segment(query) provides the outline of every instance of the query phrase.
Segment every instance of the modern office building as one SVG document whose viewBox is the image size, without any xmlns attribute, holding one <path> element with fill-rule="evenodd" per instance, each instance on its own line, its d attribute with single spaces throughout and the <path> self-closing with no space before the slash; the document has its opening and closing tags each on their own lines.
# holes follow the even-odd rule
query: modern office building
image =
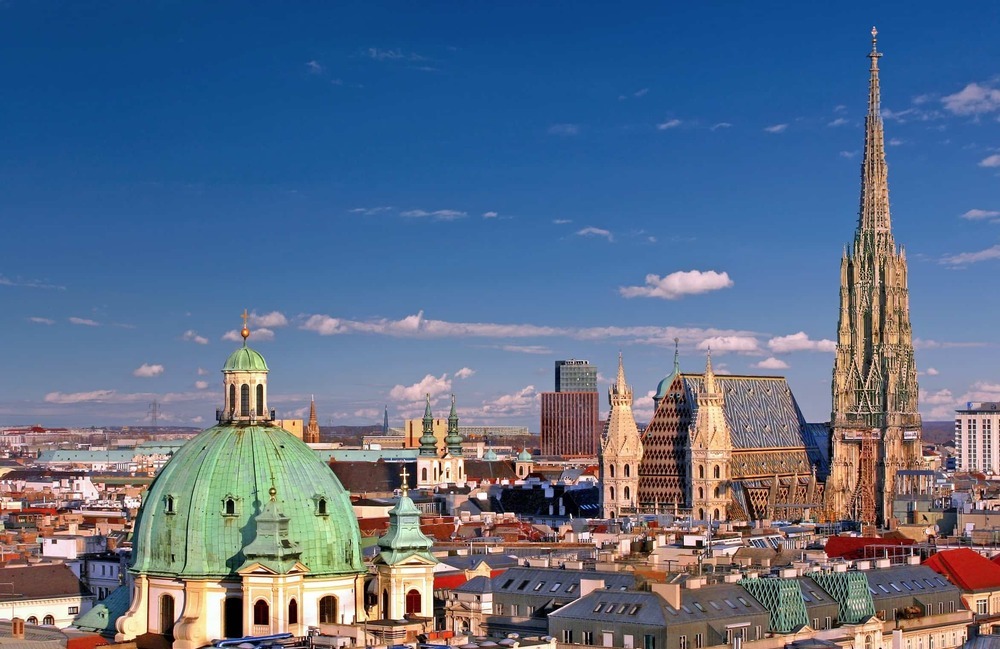
<svg viewBox="0 0 1000 649">
<path fill-rule="evenodd" d="M 976 471 L 991 475 L 1000 474 L 1000 402 L 968 402 L 966 409 L 956 410 L 955 427 L 955 442 L 957 458 L 957 470 L 963 472 Z"/>
<path fill-rule="evenodd" d="M 571 360 L 555 360 L 555 392 L 597 392 L 597 368 L 585 360 L 569 359 Z"/>
</svg>

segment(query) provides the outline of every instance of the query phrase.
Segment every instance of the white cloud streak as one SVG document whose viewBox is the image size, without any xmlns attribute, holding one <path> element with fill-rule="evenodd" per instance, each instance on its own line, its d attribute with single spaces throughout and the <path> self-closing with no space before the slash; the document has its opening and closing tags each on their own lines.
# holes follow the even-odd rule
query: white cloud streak
<svg viewBox="0 0 1000 649">
<path fill-rule="evenodd" d="M 94 327 L 100 326 L 100 323 L 91 319 L 82 318 L 73 316 L 75 317 L 69 317 L 68 320 L 71 324 L 83 326 L 87 326 Z"/>
<path fill-rule="evenodd" d="M 261 341 L 270 341 L 274 340 L 275 335 L 273 330 L 264 327 L 251 330 L 250 340 Z M 242 342 L 242 337 L 240 331 L 235 329 L 226 332 L 222 337 L 222 340 L 236 342 Z"/>
<path fill-rule="evenodd" d="M 192 330 L 186 330 L 182 336 L 182 340 L 192 342 L 203 345 L 207 345 L 209 341 L 206 337 L 199 335 L 196 331 Z"/>
<path fill-rule="evenodd" d="M 417 402 L 425 399 L 425 395 L 429 394 L 432 402 L 441 396 L 450 393 L 452 384 L 446 373 L 439 377 L 428 374 L 418 382 L 408 386 L 396 385 L 389 391 L 389 398 L 398 402 Z"/>
<path fill-rule="evenodd" d="M 775 357 L 770 357 L 753 365 L 753 367 L 761 369 L 777 370 L 778 369 L 786 369 L 790 366 L 785 362 Z"/>
<path fill-rule="evenodd" d="M 614 235 L 608 230 L 590 226 L 588 226 L 574 233 L 579 236 L 590 237 L 602 237 L 606 238 L 608 242 L 614 242 Z"/>
<path fill-rule="evenodd" d="M 467 367 L 463 367 L 455 373 L 455 378 L 462 379 L 466 379 L 472 376 L 476 373 L 473 369 Z"/>
<path fill-rule="evenodd" d="M 628 286 L 619 288 L 619 292 L 624 298 L 647 297 L 672 300 L 688 295 L 699 294 L 731 287 L 734 283 L 726 272 L 690 270 L 692 271 L 678 271 L 662 277 L 655 274 L 646 274 L 644 286 Z"/>
<path fill-rule="evenodd" d="M 995 168 L 1000 167 L 1000 154 L 994 154 L 985 158 L 978 163 L 978 166 L 986 168 Z"/>
<path fill-rule="evenodd" d="M 759 342 L 756 338 L 749 336 L 713 336 L 705 339 L 697 344 L 696 348 L 699 350 L 716 352 L 720 353 L 733 352 L 745 354 L 754 354 L 760 352 Z"/>
<path fill-rule="evenodd" d="M 784 132 L 788 127 L 788 123 L 784 123 L 780 124 L 777 124 L 766 127 L 763 130 L 768 133 L 775 134 L 779 134 Z"/>
<path fill-rule="evenodd" d="M 977 220 L 990 219 L 1000 217 L 1000 211 L 996 210 L 971 209 L 961 215 L 961 218 L 969 220 Z"/>
<path fill-rule="evenodd" d="M 941 263 L 945 265 L 958 267 L 990 260 L 1000 258 L 1000 244 L 979 251 L 958 253 L 953 255 L 946 256 L 941 259 Z"/>
<path fill-rule="evenodd" d="M 945 96 L 941 100 L 946 110 L 956 115 L 965 116 L 974 116 L 1000 110 L 1000 90 L 976 83 L 969 83 L 959 92 Z"/>
<path fill-rule="evenodd" d="M 446 209 L 430 211 L 419 209 L 402 211 L 400 215 L 407 218 L 430 218 L 431 220 L 446 221 L 451 221 L 466 217 L 468 212 L 456 210 Z"/>
<path fill-rule="evenodd" d="M 656 126 L 657 130 L 667 130 L 675 128 L 681 125 L 682 121 L 678 119 L 671 119 L 661 123 L 658 123 Z"/>
<path fill-rule="evenodd" d="M 51 325 L 55 325 L 55 320 L 48 318 L 33 316 L 35 317 L 29 317 L 28 320 L 29 321 L 36 324 Z"/>
<path fill-rule="evenodd" d="M 143 378 L 149 378 L 158 376 L 163 374 L 165 367 L 161 364 L 149 364 L 145 363 L 133 371 L 133 376 Z"/>
<path fill-rule="evenodd" d="M 274 311 L 264 314 L 250 313 L 248 320 L 250 325 L 254 327 L 277 328 L 287 326 L 288 321 L 285 315 L 278 311 Z"/>
<path fill-rule="evenodd" d="M 837 349 L 834 341 L 825 339 L 819 340 L 813 340 L 804 332 L 801 331 L 794 334 L 776 337 L 770 339 L 767 344 L 768 348 L 773 352 L 779 354 L 803 351 L 822 352 L 833 352 Z"/>
</svg>

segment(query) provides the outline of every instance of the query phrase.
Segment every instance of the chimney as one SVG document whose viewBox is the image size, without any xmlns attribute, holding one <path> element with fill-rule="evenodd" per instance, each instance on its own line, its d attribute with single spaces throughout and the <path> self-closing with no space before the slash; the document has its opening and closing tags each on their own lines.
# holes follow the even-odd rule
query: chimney
<svg viewBox="0 0 1000 649">
<path fill-rule="evenodd" d="M 676 610 L 679 610 L 681 606 L 681 588 L 679 583 L 651 583 L 652 591 L 662 597 L 666 603 Z"/>
<path fill-rule="evenodd" d="M 25 623 L 23 619 L 18 617 L 16 617 L 11 620 L 11 635 L 13 639 L 19 639 L 23 640 L 25 637 Z"/>
<path fill-rule="evenodd" d="M 906 561 L 908 565 L 920 565 L 921 561 L 921 556 L 913 554 L 907 557 Z"/>
<path fill-rule="evenodd" d="M 605 584 L 604 579 L 580 579 L 580 598 L 584 597 L 595 590 L 604 588 Z"/>
<path fill-rule="evenodd" d="M 855 569 L 864 571 L 866 570 L 870 570 L 871 566 L 871 562 L 866 560 L 859 560 L 855 562 Z"/>
<path fill-rule="evenodd" d="M 891 560 L 886 558 L 880 559 L 875 559 L 875 568 L 882 569 L 891 567 Z"/>
<path fill-rule="evenodd" d="M 705 577 L 689 577 L 684 584 L 687 589 L 698 589 L 705 585 L 706 581 Z"/>
</svg>

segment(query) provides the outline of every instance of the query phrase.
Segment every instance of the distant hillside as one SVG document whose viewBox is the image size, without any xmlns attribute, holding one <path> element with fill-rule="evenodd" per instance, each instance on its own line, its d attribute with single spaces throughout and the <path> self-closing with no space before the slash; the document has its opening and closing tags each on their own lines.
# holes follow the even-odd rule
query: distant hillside
<svg viewBox="0 0 1000 649">
<path fill-rule="evenodd" d="M 938 444 L 953 443 L 955 426 L 954 421 L 924 421 L 922 430 L 924 442 L 930 444 Z"/>
</svg>

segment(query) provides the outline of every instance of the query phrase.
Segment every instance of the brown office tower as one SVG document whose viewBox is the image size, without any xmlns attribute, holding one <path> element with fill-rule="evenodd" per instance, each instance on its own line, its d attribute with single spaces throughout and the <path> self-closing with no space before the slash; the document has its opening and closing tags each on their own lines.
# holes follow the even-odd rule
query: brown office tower
<svg viewBox="0 0 1000 649">
<path fill-rule="evenodd" d="M 542 455 L 577 456 L 597 456 L 597 450 L 599 411 L 599 394 L 596 390 L 583 392 L 542 392 L 540 442 Z"/>
</svg>

